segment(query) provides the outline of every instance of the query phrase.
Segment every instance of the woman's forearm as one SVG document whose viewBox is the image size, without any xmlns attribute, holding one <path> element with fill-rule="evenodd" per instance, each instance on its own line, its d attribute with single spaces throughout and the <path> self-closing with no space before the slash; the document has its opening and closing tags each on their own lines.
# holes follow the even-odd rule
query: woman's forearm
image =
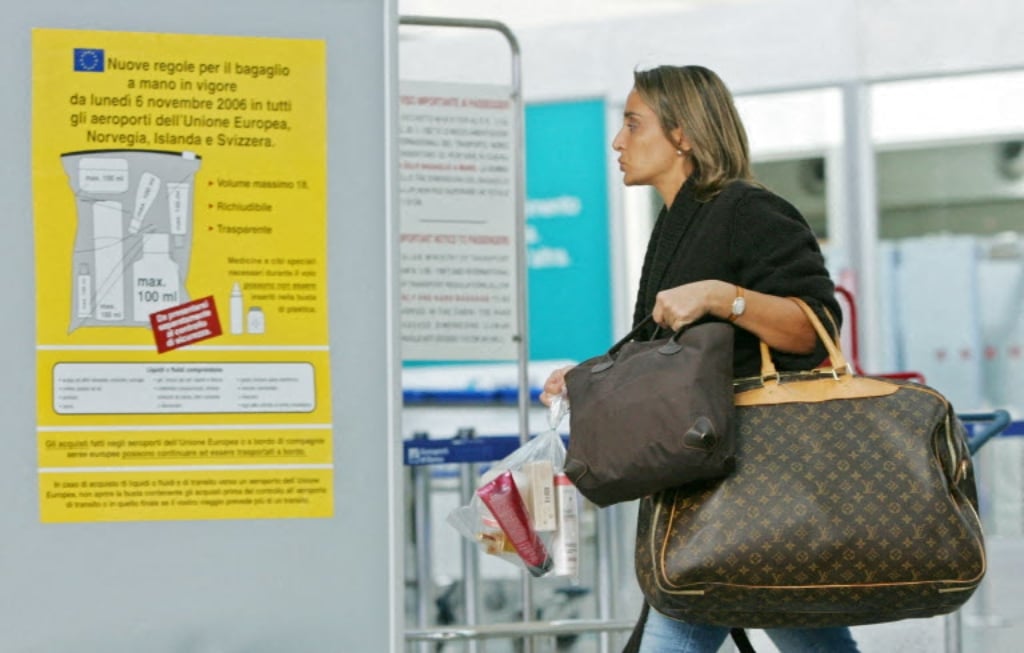
<svg viewBox="0 0 1024 653">
<path fill-rule="evenodd" d="M 744 288 L 742 292 L 745 305 L 744 312 L 733 320 L 734 324 L 751 332 L 773 349 L 790 353 L 801 354 L 810 353 L 815 347 L 818 337 L 813 327 L 801 309 L 791 299 L 761 293 Z M 715 302 L 711 312 L 719 317 L 728 319 L 732 313 L 732 305 L 737 293 L 734 285 L 726 284 L 728 288 Z"/>
</svg>

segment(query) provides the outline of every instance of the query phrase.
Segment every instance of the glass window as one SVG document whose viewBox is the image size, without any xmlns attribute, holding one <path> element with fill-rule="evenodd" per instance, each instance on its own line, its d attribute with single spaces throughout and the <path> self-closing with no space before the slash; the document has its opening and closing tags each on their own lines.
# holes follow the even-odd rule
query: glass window
<svg viewBox="0 0 1024 653">
<path fill-rule="evenodd" d="M 871 134 L 876 150 L 880 276 L 886 355 L 889 366 L 922 372 L 927 382 L 945 393 L 961 411 L 992 407 L 1024 410 L 1024 315 L 1021 311 L 1024 268 L 1020 239 L 1024 231 L 1024 71 L 881 83 L 871 90 Z"/>
<path fill-rule="evenodd" d="M 818 238 L 827 243 L 830 233 L 829 216 L 839 213 L 829 205 L 837 199 L 829 190 L 825 172 L 829 161 L 836 155 L 842 139 L 841 100 L 838 88 L 808 90 L 737 97 L 737 106 L 748 132 L 755 176 L 766 186 L 795 205 L 809 222 Z"/>
</svg>

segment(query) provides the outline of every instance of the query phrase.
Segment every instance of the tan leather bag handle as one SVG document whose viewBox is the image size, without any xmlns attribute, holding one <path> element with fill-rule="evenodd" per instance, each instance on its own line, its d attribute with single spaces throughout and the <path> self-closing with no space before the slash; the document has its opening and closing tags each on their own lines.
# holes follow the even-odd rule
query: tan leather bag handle
<svg viewBox="0 0 1024 653">
<path fill-rule="evenodd" d="M 787 297 L 792 301 L 802 310 L 827 350 L 831 364 L 831 368 L 834 374 L 842 373 L 849 374 L 854 373 L 846 358 L 842 353 L 839 346 L 824 326 L 820 319 L 810 306 L 803 300 L 797 297 Z M 761 367 L 761 379 L 778 378 L 779 375 L 770 354 L 770 350 L 767 344 L 761 341 L 760 348 L 762 362 Z"/>
</svg>

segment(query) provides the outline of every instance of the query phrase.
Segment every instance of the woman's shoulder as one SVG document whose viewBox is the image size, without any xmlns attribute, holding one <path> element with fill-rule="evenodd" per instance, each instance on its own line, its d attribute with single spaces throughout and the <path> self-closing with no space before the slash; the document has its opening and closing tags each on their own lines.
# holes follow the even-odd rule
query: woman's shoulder
<svg viewBox="0 0 1024 653">
<path fill-rule="evenodd" d="M 752 180 L 735 179 L 725 183 L 713 198 L 711 204 L 720 207 L 735 207 L 741 205 L 771 203 L 784 200 L 773 192 L 757 182 Z"/>
<path fill-rule="evenodd" d="M 735 207 L 740 215 L 762 215 L 769 212 L 802 219 L 800 212 L 793 204 L 770 189 L 754 181 L 744 180 L 735 180 L 726 184 L 721 193 L 722 199 L 727 203 Z"/>
<path fill-rule="evenodd" d="M 728 197 L 744 201 L 779 201 L 786 202 L 783 198 L 767 187 L 755 180 L 736 179 L 726 183 L 723 187 L 721 193 L 722 197 Z"/>
<path fill-rule="evenodd" d="M 721 189 L 706 205 L 706 215 L 723 226 L 732 225 L 728 228 L 743 228 L 752 221 L 782 224 L 807 224 L 799 210 L 787 200 L 756 181 L 738 179 L 727 182 Z"/>
</svg>

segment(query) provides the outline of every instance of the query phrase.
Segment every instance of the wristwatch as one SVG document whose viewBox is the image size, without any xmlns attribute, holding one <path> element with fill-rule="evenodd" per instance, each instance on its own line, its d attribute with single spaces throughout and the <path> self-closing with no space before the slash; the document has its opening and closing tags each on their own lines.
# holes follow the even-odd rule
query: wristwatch
<svg viewBox="0 0 1024 653">
<path fill-rule="evenodd" d="M 731 312 L 727 319 L 731 322 L 734 321 L 744 313 L 746 308 L 746 302 L 743 293 L 743 288 L 737 285 L 736 288 L 736 296 L 733 301 L 731 307 Z"/>
</svg>

